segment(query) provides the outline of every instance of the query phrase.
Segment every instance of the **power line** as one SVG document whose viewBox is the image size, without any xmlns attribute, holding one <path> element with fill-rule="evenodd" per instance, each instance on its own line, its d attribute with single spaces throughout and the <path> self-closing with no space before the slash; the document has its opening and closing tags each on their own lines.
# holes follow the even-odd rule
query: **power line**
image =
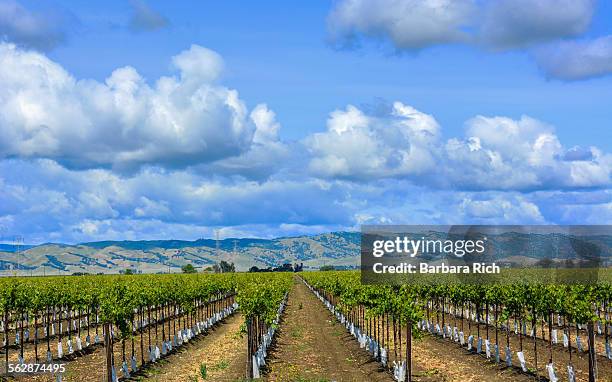
<svg viewBox="0 0 612 382">
<path fill-rule="evenodd" d="M 16 235 L 14 238 L 15 254 L 15 262 L 16 266 L 14 270 L 14 276 L 17 276 L 17 272 L 19 271 L 20 262 L 22 253 L 21 252 L 21 246 L 23 245 L 24 241 L 24 237 L 20 235 Z"/>
<path fill-rule="evenodd" d="M 216 254 L 218 258 L 220 254 L 220 248 L 219 233 L 219 229 L 215 230 L 216 240 Z"/>
</svg>

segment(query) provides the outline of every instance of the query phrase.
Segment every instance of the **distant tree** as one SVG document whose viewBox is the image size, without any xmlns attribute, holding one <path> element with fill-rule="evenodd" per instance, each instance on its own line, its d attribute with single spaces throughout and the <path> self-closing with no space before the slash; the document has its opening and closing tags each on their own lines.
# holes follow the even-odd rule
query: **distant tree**
<svg viewBox="0 0 612 382">
<path fill-rule="evenodd" d="M 536 266 L 543 268 L 550 268 L 554 266 L 554 262 L 552 259 L 548 258 L 543 258 L 536 263 Z"/>
<path fill-rule="evenodd" d="M 325 266 L 321 266 L 319 270 L 322 271 L 334 271 L 335 269 L 335 267 L 330 265 L 323 265 Z"/>
<path fill-rule="evenodd" d="M 566 259 L 564 263 L 564 267 L 567 268 L 574 268 L 575 266 L 575 264 L 573 260 L 571 259 Z"/>
<path fill-rule="evenodd" d="M 282 266 L 273 268 L 272 271 L 275 272 L 293 272 L 294 270 L 292 264 L 288 263 L 284 263 Z"/>
<path fill-rule="evenodd" d="M 183 273 L 189 274 L 197 272 L 193 265 L 191 264 L 186 264 L 181 268 Z"/>
<path fill-rule="evenodd" d="M 219 265 L 218 264 L 214 264 L 212 267 L 212 269 L 214 272 L 215 273 L 221 273 L 221 269 Z"/>
<path fill-rule="evenodd" d="M 280 271 L 291 272 L 295 271 L 291 263 L 284 263 L 280 269 Z"/>
<path fill-rule="evenodd" d="M 133 275 L 134 273 L 132 269 L 127 269 L 124 271 L 124 275 Z"/>
<path fill-rule="evenodd" d="M 249 272 L 253 273 L 254 272 L 260 272 L 260 269 L 256 266 L 252 266 L 249 270 Z"/>
<path fill-rule="evenodd" d="M 219 265 L 221 270 L 221 273 L 230 273 L 235 272 L 235 267 L 234 263 L 229 263 L 223 260 L 224 261 L 221 261 Z"/>
</svg>

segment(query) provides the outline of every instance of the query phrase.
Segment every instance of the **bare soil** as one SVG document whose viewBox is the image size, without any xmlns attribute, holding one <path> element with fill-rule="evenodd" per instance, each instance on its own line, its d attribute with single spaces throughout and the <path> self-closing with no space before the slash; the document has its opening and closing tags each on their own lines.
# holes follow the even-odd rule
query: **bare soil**
<svg viewBox="0 0 612 382">
<path fill-rule="evenodd" d="M 303 283 L 298 281 L 289 295 L 289 302 L 280 327 L 276 343 L 271 351 L 265 378 L 270 381 L 393 381 L 391 373 L 382 367 L 364 350 L 359 348 L 358 343 Z M 500 367 L 449 343 L 430 336 L 425 336 L 413 342 L 413 380 L 419 382 L 442 381 L 479 381 L 522 382 L 533 381 L 533 377 L 514 370 Z"/>
<path fill-rule="evenodd" d="M 393 377 L 376 363 L 365 350 L 360 349 L 358 343 L 330 313 L 303 283 L 297 281 L 289 296 L 288 303 L 275 342 L 270 350 L 265 377 L 267 381 L 370 381 L 393 381 Z"/>
<path fill-rule="evenodd" d="M 206 381 L 221 382 L 242 380 L 245 373 L 247 340 L 245 335 L 241 333 L 240 328 L 244 318 L 240 315 L 235 315 L 226 319 L 223 324 L 210 331 L 207 335 L 193 341 L 148 370 L 145 376 L 136 378 L 133 380 L 152 382 L 182 382 L 194 380 L 196 376 L 199 381 L 203 381 L 200 369 L 202 364 L 206 369 Z"/>
<path fill-rule="evenodd" d="M 538 373 L 544 381 L 548 376 L 545 366 L 548 362 L 550 350 L 548 341 L 536 337 L 537 349 L 535 353 L 534 338 L 529 336 L 522 336 L 522 346 L 528 369 L 535 374 L 536 354 L 537 354 Z M 572 344 L 572 359 L 577 381 L 588 381 L 588 355 L 586 351 L 578 352 L 576 348 L 576 332 L 572 330 L 571 340 Z M 507 343 L 506 335 L 509 334 L 509 342 L 512 352 L 512 361 L 515 368 L 519 369 L 519 363 L 516 353 L 520 348 L 521 339 L 511 329 L 509 333 L 503 330 L 498 330 L 498 337 L 500 348 L 501 361 L 504 362 L 505 350 Z M 567 380 L 567 366 L 569 362 L 569 351 L 560 344 L 552 346 L 552 355 L 557 377 L 561 380 Z M 463 324 L 466 339 L 471 334 L 475 338 L 474 347 L 478 336 L 478 327 L 482 338 L 487 338 L 487 325 L 470 322 L 464 317 Z M 598 374 L 599 380 L 606 381 L 612 381 L 612 362 L 599 354 L 597 358 Z M 461 329 L 462 322 L 460 318 L 456 318 L 445 314 L 446 322 Z M 490 325 L 488 334 L 492 348 L 495 343 L 495 327 Z M 450 348 L 460 348 L 459 344 L 453 342 L 449 339 L 444 340 L 440 338 L 440 342 L 446 344 Z M 473 354 L 474 358 L 489 364 L 483 355 Z M 586 350 L 586 334 L 582 331 L 581 336 Z M 558 336 L 560 342 L 563 335 L 560 330 Z M 464 350 L 468 355 L 473 353 Z M 435 314 L 430 318 L 435 319 Z M 532 380 L 537 379 L 533 376 Z"/>
<path fill-rule="evenodd" d="M 82 352 L 76 352 L 72 355 L 65 356 L 62 360 L 57 360 L 53 362 L 65 364 L 65 372 L 62 376 L 62 382 L 104 382 L 106 377 L 106 359 L 104 346 L 100 344 L 88 348 Z M 162 336 L 162 330 L 158 325 L 157 336 L 153 327 L 145 329 L 142 335 L 142 339 L 145 359 L 148 359 L 149 334 L 151 338 L 151 344 L 161 346 Z M 208 334 L 202 334 L 197 338 L 177 349 L 176 353 L 171 354 L 166 358 L 172 358 L 179 354 L 184 352 L 183 348 L 191 349 L 193 344 L 205 342 L 210 334 L 217 332 L 228 320 L 236 317 L 229 317 L 208 330 Z M 55 381 L 55 377 L 49 373 L 41 373 L 34 375 L 29 375 L 16 378 L 17 381 L 48 382 Z M 121 377 L 122 343 L 118 341 L 113 344 L 114 357 L 117 373 Z M 139 367 L 141 366 L 141 356 L 140 347 L 141 337 L 138 333 L 134 338 L 134 351 Z M 168 323 L 174 331 L 175 321 L 177 330 L 184 324 L 184 318 L 169 321 L 165 323 L 167 329 Z M 139 372 L 140 376 L 165 361 L 160 359 L 155 365 L 149 364 Z M 26 362 L 33 362 L 33 348 L 28 347 L 25 352 Z M 125 345 L 126 357 L 131 357 L 131 340 L 127 340 Z M 14 350 L 10 355 L 11 360 L 16 359 L 17 354 Z M 182 381 L 188 381 L 188 379 L 178 379 Z M 132 380 L 138 380 L 136 375 Z M 166 339 L 170 335 L 166 332 Z M 92 339 L 95 334 L 92 330 Z M 46 351 L 46 347 L 41 350 Z M 40 354 L 43 359 L 44 354 Z M 41 360 L 44 364 L 46 361 Z"/>
</svg>

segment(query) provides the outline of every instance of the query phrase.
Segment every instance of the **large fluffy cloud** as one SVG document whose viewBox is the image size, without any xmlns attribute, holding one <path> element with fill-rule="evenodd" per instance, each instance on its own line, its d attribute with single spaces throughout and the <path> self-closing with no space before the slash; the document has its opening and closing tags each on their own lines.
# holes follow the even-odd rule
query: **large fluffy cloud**
<svg viewBox="0 0 612 382">
<path fill-rule="evenodd" d="M 397 102 L 392 105 L 387 115 L 368 115 L 350 104 L 346 109 L 333 112 L 328 120 L 326 132 L 314 134 L 306 139 L 305 143 L 314 157 L 309 164 L 311 171 L 318 176 L 352 179 L 368 179 L 423 174 L 431 171 L 435 164 L 435 143 L 439 137 L 440 126 L 432 116 L 421 112 L 410 106 Z"/>
<path fill-rule="evenodd" d="M 279 135 L 281 125 L 276 119 L 275 113 L 265 104 L 258 104 L 249 115 L 255 127 L 252 142 L 248 150 L 239 155 L 218 160 L 214 162 L 195 166 L 194 167 L 200 174 L 214 174 L 218 176 L 239 176 L 248 179 L 262 181 L 275 174 L 283 172 L 288 176 L 287 172 L 302 162 L 301 147 L 297 145 L 281 141 Z"/>
<path fill-rule="evenodd" d="M 76 79 L 60 66 L 40 53 L 22 50 L 11 44 L 0 44 L 0 128 L 4 132 L 0 138 L 0 157 L 51 158 L 71 167 L 85 168 L 98 166 L 130 169 L 145 164 L 179 167 L 201 163 L 207 163 L 241 154 L 247 151 L 252 143 L 255 126 L 248 118 L 248 112 L 236 91 L 217 84 L 224 63 L 217 53 L 196 45 L 174 57 L 172 61 L 178 75 L 158 78 L 151 86 L 132 66 L 116 69 L 104 82 Z"/>
<path fill-rule="evenodd" d="M 612 155 L 603 152 L 595 147 L 564 147 L 556 135 L 553 127 L 535 119 L 525 116 L 518 120 L 505 117 L 492 117 L 478 116 L 466 122 L 466 135 L 462 138 L 441 139 L 440 126 L 433 117 L 397 101 L 386 114 L 371 115 L 351 105 L 345 110 L 337 110 L 330 115 L 327 132 L 314 134 L 304 141 L 312 154 L 310 169 L 314 175 L 327 178 L 348 179 L 367 181 L 386 178 L 407 178 L 421 184 L 451 189 L 492 190 L 516 190 L 589 188 L 608 187 L 612 184 Z"/>
<path fill-rule="evenodd" d="M 538 120 L 525 116 L 517 121 L 506 117 L 490 117 L 478 116 L 467 122 L 466 139 L 449 139 L 445 146 L 446 160 L 442 177 L 456 188 L 483 189 L 515 189 L 522 190 L 555 188 L 560 189 L 609 187 L 612 183 L 612 155 L 604 153 L 595 147 L 583 148 L 578 147 L 566 148 L 561 144 L 552 127 Z"/>
</svg>

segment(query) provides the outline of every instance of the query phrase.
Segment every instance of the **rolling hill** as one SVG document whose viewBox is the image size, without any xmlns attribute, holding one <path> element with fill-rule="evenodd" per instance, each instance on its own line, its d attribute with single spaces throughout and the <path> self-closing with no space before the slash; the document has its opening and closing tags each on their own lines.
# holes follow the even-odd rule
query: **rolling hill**
<svg viewBox="0 0 612 382">
<path fill-rule="evenodd" d="M 12 247 L 0 248 L 0 275 L 26 274 L 30 275 L 71 274 L 76 272 L 97 273 L 117 273 L 121 270 L 131 269 L 145 273 L 168 272 L 179 272 L 182 265 L 191 264 L 200 270 L 223 260 L 234 263 L 238 271 L 245 271 L 254 266 L 261 268 L 280 266 L 284 263 L 303 263 L 305 269 L 317 269 L 323 265 L 333 265 L 339 267 L 356 267 L 359 263 L 360 234 L 356 232 L 337 232 L 311 236 L 305 236 L 270 239 L 228 239 L 220 240 L 218 250 L 214 239 L 201 239 L 193 241 L 169 240 L 137 241 L 110 241 L 83 243 L 76 245 L 56 244 L 52 243 L 26 247 L 18 253 Z"/>
<path fill-rule="evenodd" d="M 173 240 L 127 241 L 107 241 L 83 243 L 75 245 L 49 243 L 35 246 L 21 246 L 19 251 L 12 245 L 0 245 L 0 277 L 17 274 L 28 275 L 87 273 L 117 273 L 129 269 L 143 273 L 180 272 L 182 265 L 191 264 L 198 270 L 202 270 L 224 260 L 235 264 L 237 271 L 245 271 L 254 266 L 259 268 L 276 267 L 285 263 L 298 264 L 303 263 L 305 270 L 318 269 L 325 264 L 343 268 L 354 268 L 360 265 L 361 234 L 357 232 L 333 232 L 311 236 L 286 237 L 273 239 L 225 239 L 218 242 L 211 239 L 201 239 L 193 241 Z M 489 235 L 487 260 L 515 266 L 532 266 L 544 258 L 560 264 L 576 251 L 581 252 L 578 262 L 596 259 L 599 265 L 612 266 L 612 239 L 611 235 L 590 236 L 587 242 L 576 236 L 560 234 L 529 234 L 514 232 Z M 427 238 L 440 239 L 447 235 L 443 232 L 432 231 L 426 234 Z M 436 255 L 426 260 L 440 260 Z"/>
</svg>

